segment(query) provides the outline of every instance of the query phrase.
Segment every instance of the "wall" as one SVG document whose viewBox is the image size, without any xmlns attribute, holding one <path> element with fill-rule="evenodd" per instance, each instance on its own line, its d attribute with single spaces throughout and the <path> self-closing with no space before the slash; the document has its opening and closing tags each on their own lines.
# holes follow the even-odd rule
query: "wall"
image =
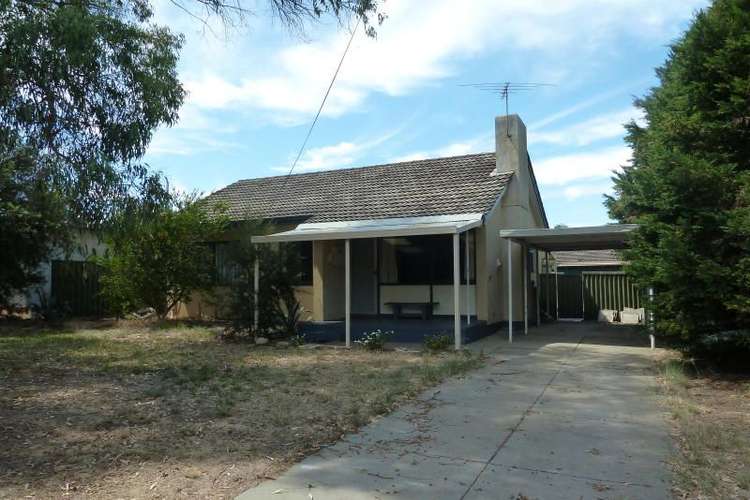
<svg viewBox="0 0 750 500">
<path fill-rule="evenodd" d="M 215 288 L 212 292 L 200 291 L 194 292 L 188 302 L 180 302 L 173 309 L 169 316 L 172 319 L 193 319 L 200 320 L 231 319 L 231 313 L 229 306 L 231 300 L 229 287 L 221 286 Z M 311 320 L 313 316 L 313 286 L 300 286 L 295 288 L 295 296 L 303 308 L 302 320 Z"/>
<path fill-rule="evenodd" d="M 497 206 L 485 216 L 485 225 L 477 231 L 477 286 L 479 287 L 478 314 L 479 319 L 492 323 L 508 320 L 508 306 L 507 241 L 499 238 L 500 229 L 540 227 L 545 227 L 540 208 L 535 196 L 528 158 L 525 126 L 517 115 L 496 117 L 496 134 L 497 172 L 512 171 L 514 174 Z M 523 321 L 523 298 L 522 249 L 520 245 L 512 244 L 513 273 L 513 318 L 519 321 Z M 529 312 L 529 319 L 533 324 L 536 314 L 534 307 L 536 292 L 530 281 L 528 288 Z M 506 120 L 510 121 L 506 128 Z M 510 138 L 506 131 L 510 130 Z"/>
<path fill-rule="evenodd" d="M 344 251 L 344 241 L 331 240 L 329 241 L 315 241 L 313 247 L 313 318 L 318 321 L 325 320 L 337 320 L 344 317 L 345 308 L 344 285 L 345 272 Z"/>
</svg>

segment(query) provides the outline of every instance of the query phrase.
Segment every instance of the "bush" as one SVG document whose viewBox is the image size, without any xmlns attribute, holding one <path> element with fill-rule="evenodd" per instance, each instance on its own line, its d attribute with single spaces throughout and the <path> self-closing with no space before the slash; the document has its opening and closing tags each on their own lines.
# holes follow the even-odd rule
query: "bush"
<svg viewBox="0 0 750 500">
<path fill-rule="evenodd" d="M 300 270 L 299 256 L 292 247 L 285 245 L 274 246 L 268 245 L 257 245 L 252 242 L 252 236 L 269 232 L 271 228 L 259 221 L 247 221 L 235 231 L 239 238 L 229 243 L 229 261 L 232 276 L 228 283 L 230 296 L 229 313 L 234 323 L 227 329 L 237 336 L 247 336 L 260 335 L 274 339 L 295 337 L 298 333 L 298 326 L 304 310 L 295 295 L 295 286 L 299 282 Z M 260 261 L 260 273 L 258 303 L 259 322 L 257 332 L 253 331 L 255 310 L 254 271 L 256 259 Z"/>
<path fill-rule="evenodd" d="M 178 303 L 189 301 L 193 292 L 197 290 L 205 290 L 213 284 L 213 254 L 206 242 L 215 240 L 226 228 L 226 220 L 220 212 L 208 210 L 197 201 L 195 195 L 174 195 L 168 202 L 157 207 L 143 206 L 132 212 L 123 213 L 118 219 L 118 227 L 107 237 L 108 250 L 105 256 L 97 260 L 104 270 L 100 281 L 102 294 L 106 302 L 118 316 L 145 307 L 152 307 L 160 318 L 164 318 Z"/>
<path fill-rule="evenodd" d="M 364 337 L 354 342 L 364 347 L 365 349 L 374 351 L 383 349 L 389 337 L 393 336 L 393 331 L 388 331 L 384 332 L 379 329 L 362 335 Z"/>
<path fill-rule="evenodd" d="M 429 335 L 425 336 L 424 343 L 425 348 L 431 351 L 444 351 L 450 348 L 452 344 L 453 340 L 450 336 L 444 333 L 436 333 Z"/>
<path fill-rule="evenodd" d="M 684 350 L 690 355 L 699 360 L 709 361 L 720 369 L 734 371 L 750 371 L 748 360 L 750 360 L 750 330 L 729 330 L 703 336 L 698 340 L 688 345 Z"/>
<path fill-rule="evenodd" d="M 297 334 L 289 338 L 289 341 L 291 345 L 297 347 L 301 346 L 305 344 L 305 335 L 303 334 Z"/>
</svg>

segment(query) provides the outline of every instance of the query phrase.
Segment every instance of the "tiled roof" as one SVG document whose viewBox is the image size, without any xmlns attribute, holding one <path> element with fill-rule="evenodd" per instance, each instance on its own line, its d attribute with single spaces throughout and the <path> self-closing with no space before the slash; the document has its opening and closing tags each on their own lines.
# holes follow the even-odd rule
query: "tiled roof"
<svg viewBox="0 0 750 500">
<path fill-rule="evenodd" d="M 372 166 L 238 181 L 210 195 L 205 201 L 225 204 L 231 220 L 279 218 L 303 218 L 307 222 L 328 222 L 401 217 L 411 217 L 488 212 L 511 178 L 511 173 L 491 174 L 495 168 L 495 153 L 481 153 L 454 157 L 430 159 Z"/>
<path fill-rule="evenodd" d="M 554 258 L 559 266 L 577 266 L 600 265 L 621 265 L 623 261 L 618 252 L 614 250 L 585 250 L 583 251 L 562 251 L 553 253 Z"/>
</svg>

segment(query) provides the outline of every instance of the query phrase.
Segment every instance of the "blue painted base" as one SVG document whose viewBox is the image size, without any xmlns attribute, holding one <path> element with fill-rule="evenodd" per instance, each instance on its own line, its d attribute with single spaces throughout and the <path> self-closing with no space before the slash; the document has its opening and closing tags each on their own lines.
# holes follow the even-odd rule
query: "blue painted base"
<svg viewBox="0 0 750 500">
<path fill-rule="evenodd" d="M 359 340 L 364 334 L 377 330 L 394 332 L 391 341 L 402 343 L 423 343 L 425 336 L 440 333 L 453 335 L 453 316 L 435 317 L 428 320 L 413 318 L 394 319 L 383 315 L 382 317 L 360 317 L 352 318 L 351 323 L 352 341 Z M 344 321 L 313 321 L 301 323 L 300 332 L 305 335 L 306 341 L 318 343 L 345 341 L 345 328 Z M 489 324 L 485 322 L 473 320 L 471 324 L 466 325 L 464 317 L 462 325 L 462 339 L 464 343 L 469 343 L 497 332 L 503 326 L 499 323 Z"/>
</svg>

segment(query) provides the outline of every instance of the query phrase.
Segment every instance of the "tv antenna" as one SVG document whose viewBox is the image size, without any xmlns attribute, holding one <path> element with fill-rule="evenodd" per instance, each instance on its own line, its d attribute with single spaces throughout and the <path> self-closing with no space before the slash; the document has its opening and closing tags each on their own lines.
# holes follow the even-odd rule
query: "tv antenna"
<svg viewBox="0 0 750 500">
<path fill-rule="evenodd" d="M 504 101 L 506 118 L 509 114 L 509 101 L 510 95 L 533 91 L 541 87 L 551 87 L 556 85 L 548 83 L 520 82 L 507 82 L 496 82 L 474 83 L 462 84 L 459 86 L 470 87 L 497 95 Z M 509 121 L 506 119 L 506 135 L 510 138 L 509 127 Z"/>
</svg>

